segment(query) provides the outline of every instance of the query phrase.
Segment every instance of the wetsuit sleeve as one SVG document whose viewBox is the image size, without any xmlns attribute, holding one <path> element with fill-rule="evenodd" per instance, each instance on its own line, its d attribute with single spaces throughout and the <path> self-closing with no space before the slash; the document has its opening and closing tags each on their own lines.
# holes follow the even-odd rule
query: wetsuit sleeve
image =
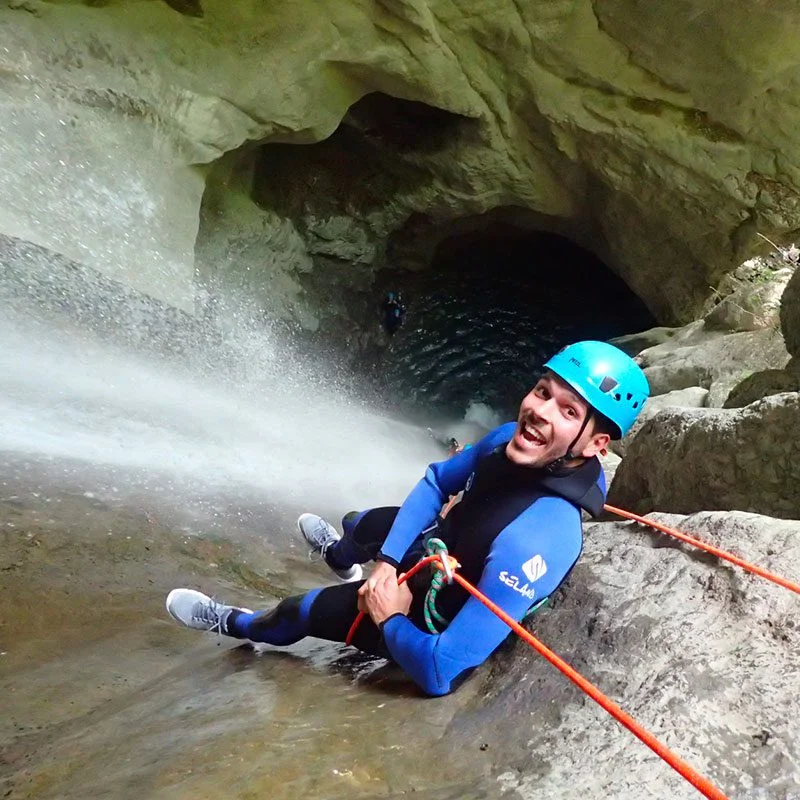
<svg viewBox="0 0 800 800">
<path fill-rule="evenodd" d="M 423 530 L 431 525 L 449 497 L 456 494 L 463 489 L 470 474 L 474 471 L 479 459 L 491 452 L 494 447 L 510 439 L 516 425 L 512 422 L 501 426 L 488 434 L 472 447 L 444 461 L 432 463 L 428 467 L 424 476 L 408 496 L 401 507 L 377 557 L 397 567 L 411 544 Z"/>
<path fill-rule="evenodd" d="M 540 499 L 502 531 L 494 541 L 477 588 L 516 620 L 521 620 L 532 605 L 547 597 L 558 587 L 579 557 L 582 545 L 580 516 L 576 508 L 560 498 L 547 497 Z M 456 679 L 467 671 L 479 665 L 499 646 L 509 633 L 509 627 L 478 600 L 471 596 L 443 633 L 435 636 L 420 630 L 406 617 L 399 615 L 389 618 L 383 626 L 384 639 L 391 656 L 428 695 L 442 695 L 452 691 Z"/>
</svg>

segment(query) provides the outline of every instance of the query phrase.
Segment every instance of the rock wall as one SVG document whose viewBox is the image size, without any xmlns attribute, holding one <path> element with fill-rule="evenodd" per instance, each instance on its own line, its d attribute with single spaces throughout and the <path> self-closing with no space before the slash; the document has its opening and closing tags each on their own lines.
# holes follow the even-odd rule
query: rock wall
<svg viewBox="0 0 800 800">
<path fill-rule="evenodd" d="M 736 800 L 787 800 L 800 794 L 800 759 L 796 688 L 800 667 L 800 628 L 796 625 L 797 595 L 638 525 L 623 523 L 598 523 L 585 526 L 586 544 L 583 556 L 550 609 L 534 616 L 529 625 L 537 637 L 601 689 L 670 748 Z M 500 782 L 526 798 L 558 800 L 575 796 L 629 798 L 697 798 L 697 792 L 524 643 L 513 638 L 504 654 L 494 659 L 483 675 L 483 689 L 472 710 L 460 713 L 448 730 L 448 737 L 468 748 L 485 741 L 490 752 L 501 754 L 506 766 Z M 657 514 L 656 519 L 746 558 L 797 582 L 800 524 L 751 514 L 712 512 L 683 517 Z"/>
<path fill-rule="evenodd" d="M 731 276 L 737 286 L 727 299 L 736 299 L 718 317 L 729 317 L 734 308 L 749 309 L 747 315 L 733 314 L 747 330 L 758 319 L 764 328 L 731 332 L 716 330 L 716 313 L 725 302 L 716 306 L 705 318 L 678 329 L 658 328 L 618 339 L 617 344 L 636 357 L 646 373 L 653 395 L 639 421 L 622 441 L 613 443 L 613 450 L 626 458 L 614 474 L 608 502 L 643 512 L 659 510 L 689 513 L 705 509 L 735 509 L 800 519 L 800 496 L 792 489 L 797 477 L 792 458 L 800 397 L 800 369 L 797 362 L 797 248 L 793 245 L 778 252 L 781 258 L 762 273 L 763 264 L 745 264 Z M 778 314 L 773 298 L 785 286 Z M 755 269 L 760 276 L 755 282 L 741 277 Z"/>
<path fill-rule="evenodd" d="M 771 396 L 741 409 L 665 409 L 648 421 L 627 448 L 625 457 L 617 470 L 609 496 L 609 503 L 640 513 L 658 509 L 686 513 L 702 509 L 736 509 L 795 519 L 800 518 L 800 465 L 795 457 L 800 429 L 800 393 L 792 392 Z"/>
<path fill-rule="evenodd" d="M 415 0 L 265 4 L 252 0 L 197 0 L 167 5 L 156 0 L 50 3 L 43 0 L 13 0 L 0 7 L 0 86 L 3 91 L 0 232 L 37 243 L 184 307 L 192 290 L 193 252 L 206 165 L 258 143 L 303 145 L 324 140 L 347 121 L 356 158 L 374 151 L 398 165 L 394 181 L 382 188 L 379 175 L 360 174 L 363 186 L 378 180 L 376 191 L 349 204 L 354 184 L 336 180 L 341 148 L 323 173 L 339 190 L 325 198 L 315 183 L 292 185 L 305 196 L 299 219 L 275 220 L 275 228 L 313 230 L 316 242 L 355 222 L 379 267 L 388 238 L 419 213 L 439 222 L 511 205 L 535 212 L 548 225 L 588 244 L 624 278 L 665 324 L 693 320 L 711 290 L 753 247 L 756 228 L 775 237 L 800 227 L 799 110 L 800 12 L 786 0 L 753 10 L 749 3 L 677 2 L 668 12 L 630 0 L 502 2 L 469 6 Z M 348 110 L 366 96 L 420 103 L 444 113 L 421 147 L 413 135 L 418 121 L 407 105 L 348 119 Z M 308 268 L 307 256 L 287 232 L 285 254 L 297 253 L 296 270 Z M 413 119 L 405 137 L 386 135 Z M 264 224 L 252 214 L 248 236 Z M 280 256 L 262 269 L 282 269 Z"/>
</svg>

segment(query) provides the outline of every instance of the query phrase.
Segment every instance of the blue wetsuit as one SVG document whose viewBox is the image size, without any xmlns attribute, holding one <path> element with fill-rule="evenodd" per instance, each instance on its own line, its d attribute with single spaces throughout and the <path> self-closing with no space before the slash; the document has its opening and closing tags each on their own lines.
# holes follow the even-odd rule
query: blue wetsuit
<svg viewBox="0 0 800 800">
<path fill-rule="evenodd" d="M 549 596 L 563 581 L 579 557 L 582 547 L 581 508 L 598 515 L 605 500 L 605 483 L 598 459 L 589 459 L 579 467 L 554 474 L 514 464 L 505 457 L 505 445 L 514 433 L 516 422 L 497 427 L 474 446 L 445 461 L 432 464 L 400 508 L 376 509 L 360 515 L 354 526 L 345 524 L 346 537 L 329 552 L 329 561 L 340 567 L 377 558 L 406 571 L 422 554 L 427 535 L 441 538 L 461 564 L 460 573 L 516 620 L 521 620 L 532 605 Z M 445 695 L 472 669 L 483 662 L 504 640 L 510 631 L 500 619 L 458 585 L 444 586 L 437 598 L 437 611 L 451 622 L 439 635 L 428 632 L 421 615 L 428 581 L 413 581 L 411 587 L 414 599 L 408 617 L 398 613 L 384 621 L 380 630 L 365 618 L 353 643 L 362 649 L 390 657 L 429 695 Z M 284 601 L 275 611 L 241 615 L 229 622 L 230 634 L 285 645 L 307 634 L 342 642 L 355 615 L 358 583 L 329 587 Z M 463 491 L 462 498 L 443 521 L 438 515 L 448 497 Z"/>
</svg>

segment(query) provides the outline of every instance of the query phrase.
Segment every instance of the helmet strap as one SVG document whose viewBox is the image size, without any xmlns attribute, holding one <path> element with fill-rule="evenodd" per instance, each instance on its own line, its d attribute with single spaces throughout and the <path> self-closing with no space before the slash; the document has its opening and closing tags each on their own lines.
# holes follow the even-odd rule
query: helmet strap
<svg viewBox="0 0 800 800">
<path fill-rule="evenodd" d="M 580 457 L 572 453 L 572 451 L 585 431 L 593 417 L 594 410 L 590 407 L 585 417 L 577 434 L 568 447 L 566 452 L 563 456 L 559 457 L 545 465 L 544 470 L 550 473 L 554 472 L 560 469 L 569 461 L 574 460 Z"/>
</svg>

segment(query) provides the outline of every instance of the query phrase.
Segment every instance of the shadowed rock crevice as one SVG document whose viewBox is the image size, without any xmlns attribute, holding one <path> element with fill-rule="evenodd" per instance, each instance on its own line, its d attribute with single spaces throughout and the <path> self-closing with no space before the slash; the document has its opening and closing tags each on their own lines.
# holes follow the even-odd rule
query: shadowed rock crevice
<svg viewBox="0 0 800 800">
<path fill-rule="evenodd" d="M 476 127 L 477 121 L 424 103 L 390 96 L 382 92 L 375 92 L 367 95 L 352 106 L 342 121 L 342 125 L 361 132 L 365 139 L 385 149 L 402 153 L 431 153 L 444 149 L 460 131 Z"/>
<path fill-rule="evenodd" d="M 366 96 L 352 106 L 334 132 L 320 142 L 304 144 L 265 143 L 258 148 L 253 173 L 252 198 L 260 206 L 272 209 L 284 215 L 297 217 L 307 211 L 318 213 L 335 210 L 357 216 L 370 211 L 385 211 L 397 197 L 412 195 L 432 181 L 429 159 L 447 150 L 464 137 L 477 134 L 480 125 L 477 121 L 418 102 L 393 97 L 377 91 Z"/>
<path fill-rule="evenodd" d="M 200 18 L 204 16 L 201 0 L 164 0 L 169 7 L 183 15 Z"/>
</svg>

